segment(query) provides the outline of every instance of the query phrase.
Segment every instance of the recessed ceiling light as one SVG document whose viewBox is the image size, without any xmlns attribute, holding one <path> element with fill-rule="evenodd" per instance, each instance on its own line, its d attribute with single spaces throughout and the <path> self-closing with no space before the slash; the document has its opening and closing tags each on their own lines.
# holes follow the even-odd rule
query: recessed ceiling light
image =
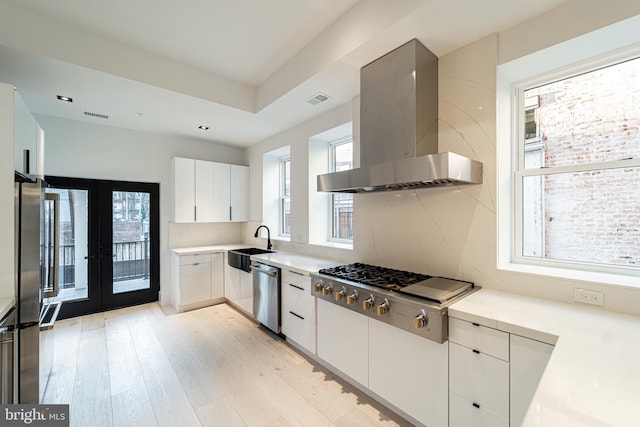
<svg viewBox="0 0 640 427">
<path fill-rule="evenodd" d="M 73 102 L 73 99 L 70 97 L 61 95 L 57 95 L 57 99 L 61 101 L 68 102 Z"/>
<path fill-rule="evenodd" d="M 202 130 L 206 131 L 210 129 L 209 128 L 208 126 L 201 125 L 197 127 L 201 130 Z"/>
</svg>

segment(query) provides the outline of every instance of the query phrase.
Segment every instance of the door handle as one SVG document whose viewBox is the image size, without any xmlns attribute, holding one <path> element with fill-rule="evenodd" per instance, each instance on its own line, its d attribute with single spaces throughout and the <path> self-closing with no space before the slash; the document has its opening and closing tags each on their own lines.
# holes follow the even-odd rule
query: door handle
<svg viewBox="0 0 640 427">
<path fill-rule="evenodd" d="M 53 203 L 53 218 L 49 219 L 53 221 L 53 237 L 52 235 L 53 243 L 53 255 L 50 266 L 52 269 L 52 275 L 47 274 L 46 282 L 47 286 L 51 285 L 51 289 L 45 292 L 44 297 L 54 297 L 58 295 L 59 289 L 59 264 L 60 242 L 60 208 L 60 196 L 56 193 L 44 193 L 44 199 Z"/>
<path fill-rule="evenodd" d="M 266 274 L 270 276 L 276 276 L 277 274 L 277 272 L 269 271 L 262 269 L 253 265 L 251 268 L 256 271 Z"/>
<path fill-rule="evenodd" d="M 84 259 L 87 260 L 94 259 L 97 257 L 94 255 L 88 255 L 90 256 L 85 256 Z"/>
</svg>

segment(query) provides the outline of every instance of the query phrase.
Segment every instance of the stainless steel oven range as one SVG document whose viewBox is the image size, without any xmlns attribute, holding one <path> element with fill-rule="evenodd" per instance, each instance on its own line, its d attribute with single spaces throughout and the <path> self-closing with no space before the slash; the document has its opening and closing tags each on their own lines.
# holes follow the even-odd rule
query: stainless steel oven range
<svg viewBox="0 0 640 427">
<path fill-rule="evenodd" d="M 312 275 L 312 294 L 322 299 L 439 343 L 445 342 L 448 338 L 447 306 L 478 288 L 470 282 L 431 276 L 361 263 L 356 263 L 319 270 L 317 274 Z"/>
</svg>

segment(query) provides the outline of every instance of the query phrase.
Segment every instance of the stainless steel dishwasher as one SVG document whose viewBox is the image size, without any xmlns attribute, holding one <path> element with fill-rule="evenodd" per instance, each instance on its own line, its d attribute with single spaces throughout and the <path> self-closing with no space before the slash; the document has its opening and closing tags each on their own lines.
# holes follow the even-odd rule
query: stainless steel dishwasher
<svg viewBox="0 0 640 427">
<path fill-rule="evenodd" d="M 253 287 L 253 315 L 259 322 L 279 335 L 281 326 L 280 305 L 280 297 L 281 293 L 280 288 L 280 269 L 276 267 L 258 262 L 252 261 Z"/>
</svg>

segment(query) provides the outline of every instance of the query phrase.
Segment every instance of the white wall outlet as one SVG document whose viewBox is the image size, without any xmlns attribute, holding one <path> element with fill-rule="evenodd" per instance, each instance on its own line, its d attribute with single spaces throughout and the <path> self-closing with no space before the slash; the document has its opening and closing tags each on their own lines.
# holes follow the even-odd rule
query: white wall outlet
<svg viewBox="0 0 640 427">
<path fill-rule="evenodd" d="M 583 289 L 578 288 L 574 288 L 574 301 L 582 303 L 600 306 L 604 306 L 604 295 L 602 292 Z"/>
</svg>

